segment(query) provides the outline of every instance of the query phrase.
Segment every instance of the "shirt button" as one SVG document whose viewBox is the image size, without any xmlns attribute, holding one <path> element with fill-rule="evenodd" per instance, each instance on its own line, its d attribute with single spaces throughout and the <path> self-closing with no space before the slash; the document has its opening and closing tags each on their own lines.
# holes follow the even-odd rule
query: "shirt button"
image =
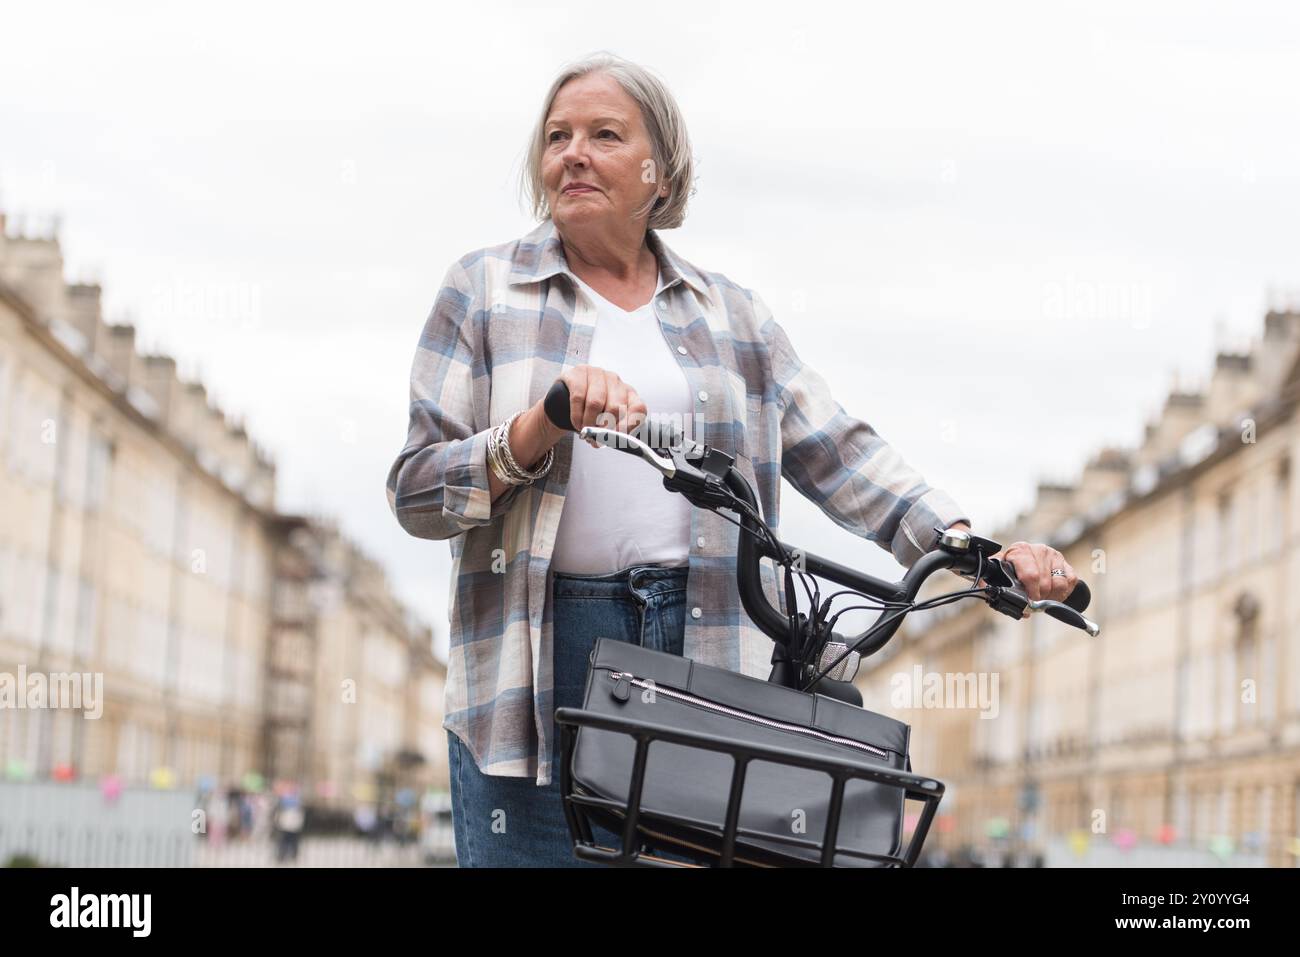
<svg viewBox="0 0 1300 957">
<path fill-rule="evenodd" d="M 692 608 L 691 612 L 692 618 L 699 619 L 702 615 L 702 611 L 700 607 L 697 606 Z"/>
<path fill-rule="evenodd" d="M 697 545 L 702 548 L 705 544 L 705 537 L 701 536 L 697 538 Z"/>
<path fill-rule="evenodd" d="M 708 397 L 708 393 L 704 390 L 699 390 L 698 397 L 701 402 L 707 401 Z"/>
<path fill-rule="evenodd" d="M 682 355 L 686 355 L 688 350 L 683 346 L 679 345 L 677 348 L 677 352 Z"/>
</svg>

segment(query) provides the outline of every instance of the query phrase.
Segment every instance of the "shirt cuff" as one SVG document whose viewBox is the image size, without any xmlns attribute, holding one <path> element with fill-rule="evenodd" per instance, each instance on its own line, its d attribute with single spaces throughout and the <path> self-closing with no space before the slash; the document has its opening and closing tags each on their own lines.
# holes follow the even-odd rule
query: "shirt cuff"
<svg viewBox="0 0 1300 957">
<path fill-rule="evenodd" d="M 937 547 L 940 535 L 935 530 L 936 526 L 945 529 L 960 521 L 973 525 L 968 517 L 948 494 L 939 489 L 930 489 L 912 505 L 902 519 L 892 545 L 893 554 L 902 565 L 909 568 L 923 555 Z"/>
<path fill-rule="evenodd" d="M 492 501 L 488 473 L 487 452 L 488 438 L 493 426 L 478 432 L 457 446 L 452 460 L 448 462 L 445 473 L 444 502 L 443 510 L 446 517 L 463 529 L 486 525 L 511 508 L 524 485 L 508 487 L 497 500 Z"/>
</svg>

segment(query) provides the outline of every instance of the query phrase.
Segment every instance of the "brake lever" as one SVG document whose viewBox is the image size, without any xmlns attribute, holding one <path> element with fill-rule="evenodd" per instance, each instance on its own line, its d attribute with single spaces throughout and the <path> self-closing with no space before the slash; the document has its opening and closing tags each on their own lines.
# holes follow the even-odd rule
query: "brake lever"
<svg viewBox="0 0 1300 957">
<path fill-rule="evenodd" d="M 1066 603 L 1049 599 L 1030 600 L 1015 573 L 1014 566 L 1004 560 L 992 558 L 987 560 L 986 565 L 991 567 L 995 576 L 1000 577 L 1004 583 L 994 585 L 988 574 L 984 575 L 985 582 L 990 582 L 991 589 L 987 601 L 995 610 L 1018 619 L 1025 617 L 1025 611 L 1034 612 L 1041 611 L 1062 622 L 1085 631 L 1093 638 L 1100 634 L 1100 626 Z"/>
<path fill-rule="evenodd" d="M 638 455 L 659 471 L 667 479 L 673 478 L 677 471 L 677 463 L 670 457 L 665 457 L 637 436 L 604 427 L 584 426 L 578 433 L 579 437 L 587 441 L 594 441 L 601 445 L 621 451 Z"/>
<path fill-rule="evenodd" d="M 1100 626 L 1063 602 L 1048 599 L 1030 600 L 1027 606 L 1031 611 L 1041 611 L 1062 622 L 1084 630 L 1093 638 L 1100 634 Z"/>
<path fill-rule="evenodd" d="M 694 505 L 705 508 L 734 507 L 734 494 L 726 485 L 726 476 L 735 461 L 733 457 L 708 445 L 696 442 L 677 431 L 670 433 L 673 444 L 666 448 L 655 448 L 636 435 L 600 427 L 586 426 L 578 432 L 580 438 L 639 456 L 662 474 L 665 489 L 679 493 Z"/>
</svg>

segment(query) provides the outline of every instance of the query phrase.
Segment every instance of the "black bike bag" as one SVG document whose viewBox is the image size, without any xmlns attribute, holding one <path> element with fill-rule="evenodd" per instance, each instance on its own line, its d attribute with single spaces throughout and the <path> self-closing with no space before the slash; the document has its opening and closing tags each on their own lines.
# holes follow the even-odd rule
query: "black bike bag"
<svg viewBox="0 0 1300 957">
<path fill-rule="evenodd" d="M 806 693 L 677 656 L 610 639 L 598 639 L 592 651 L 583 710 L 644 722 L 663 728 L 714 735 L 737 743 L 774 746 L 851 765 L 910 772 L 908 724 L 815 693 Z M 735 860 L 758 864 L 820 861 L 833 780 L 825 771 L 752 758 L 747 767 L 741 798 Z M 641 797 L 639 823 L 644 831 L 671 843 L 717 853 L 731 791 L 735 755 L 652 738 Z M 834 866 L 878 866 L 900 856 L 903 837 L 904 791 L 901 787 L 850 776 L 845 782 Z M 637 742 L 631 734 L 579 726 L 574 744 L 571 772 L 575 792 L 627 804 Z M 607 810 L 595 818 L 618 833 L 622 814 Z"/>
</svg>

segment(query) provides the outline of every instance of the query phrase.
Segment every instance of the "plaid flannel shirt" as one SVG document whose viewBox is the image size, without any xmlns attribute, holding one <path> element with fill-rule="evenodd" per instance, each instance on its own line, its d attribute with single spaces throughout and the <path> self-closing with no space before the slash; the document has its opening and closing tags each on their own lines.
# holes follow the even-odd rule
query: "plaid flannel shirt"
<svg viewBox="0 0 1300 957">
<path fill-rule="evenodd" d="M 420 337 L 411 372 L 409 434 L 386 479 L 389 505 L 404 530 L 420 538 L 450 541 L 452 564 L 444 726 L 466 744 L 480 770 L 495 775 L 535 777 L 538 786 L 550 783 L 557 745 L 553 737 L 552 626 L 550 559 L 565 498 L 575 435 L 559 441 L 550 473 L 530 486 L 513 486 L 491 501 L 486 456 L 488 431 L 511 414 L 537 403 L 565 370 L 588 361 L 597 307 L 575 282 L 553 223 L 549 218 L 519 240 L 467 253 L 449 267 Z M 785 332 L 759 295 L 718 273 L 707 273 L 679 258 L 652 229 L 646 236 L 664 276 L 654 307 L 664 335 L 683 369 L 696 405 L 690 437 L 730 453 L 758 496 L 764 519 L 778 531 L 780 478 L 784 477 L 839 526 L 882 546 L 907 568 L 938 543 L 934 527 L 969 520 L 946 493 L 930 487 L 869 425 L 845 412 L 818 373 L 801 363 Z M 743 612 L 735 578 L 739 527 L 715 514 L 695 507 L 691 520 L 684 656 L 760 678 L 769 672 L 772 642 Z M 777 608 L 783 607 L 783 585 L 773 565 L 764 561 L 763 587 Z"/>
</svg>

